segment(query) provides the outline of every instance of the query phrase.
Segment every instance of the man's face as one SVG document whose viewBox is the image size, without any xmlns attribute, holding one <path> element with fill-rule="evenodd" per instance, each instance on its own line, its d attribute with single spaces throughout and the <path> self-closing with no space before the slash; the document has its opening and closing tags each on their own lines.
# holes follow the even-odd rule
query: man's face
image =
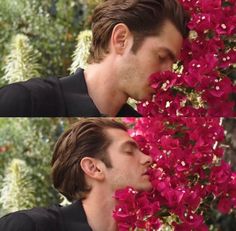
<svg viewBox="0 0 236 231">
<path fill-rule="evenodd" d="M 146 172 L 150 166 L 151 162 L 152 162 L 151 157 L 146 155 L 140 151 L 136 143 L 129 135 L 126 131 L 119 129 L 111 128 L 106 129 L 107 134 L 112 140 L 112 144 L 108 147 L 107 152 L 108 158 L 110 159 L 112 167 L 105 169 L 106 179 L 108 186 L 113 191 L 130 186 L 137 190 L 143 191 L 150 190 L 152 186 L 149 180 L 149 175 L 146 174 Z"/>
<path fill-rule="evenodd" d="M 181 34 L 171 22 L 166 21 L 163 27 L 162 31 L 159 36 L 151 36 L 146 38 L 139 49 L 135 54 L 132 52 L 131 47 L 127 52 L 122 58 L 119 66 L 118 75 L 121 80 L 121 88 L 128 96 L 137 100 L 144 100 L 151 99 L 152 95 L 154 94 L 154 90 L 149 86 L 149 76 L 156 72 L 161 72 L 169 70 L 171 71 L 174 63 L 175 63 L 179 56 L 183 41 L 183 38 Z"/>
</svg>

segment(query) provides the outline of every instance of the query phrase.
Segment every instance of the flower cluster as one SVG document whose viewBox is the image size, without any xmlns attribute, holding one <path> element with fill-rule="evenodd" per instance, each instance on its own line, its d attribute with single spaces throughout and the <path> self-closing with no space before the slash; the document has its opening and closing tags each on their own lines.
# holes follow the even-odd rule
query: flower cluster
<svg viewBox="0 0 236 231">
<path fill-rule="evenodd" d="M 114 212 L 114 216 L 119 226 L 119 230 L 123 231 L 134 230 L 138 228 L 145 230 L 157 230 L 161 227 L 168 225 L 176 231 L 205 231 L 209 229 L 207 225 L 210 212 L 217 210 L 224 214 L 231 212 L 232 209 L 236 208 L 236 172 L 232 171 L 230 165 L 222 160 L 223 150 L 221 144 L 224 139 L 224 130 L 220 123 L 220 119 L 216 118 L 203 118 L 199 117 L 189 118 L 180 117 L 166 119 L 142 118 L 134 121 L 135 125 L 130 132 L 131 136 L 136 140 L 139 145 L 141 150 L 151 156 L 154 162 L 153 166 L 150 170 L 150 180 L 154 189 L 148 192 L 137 192 L 133 189 L 129 188 L 117 191 L 115 197 L 119 201 Z"/>
<path fill-rule="evenodd" d="M 234 116 L 235 112 L 234 108 L 235 104 L 232 99 L 232 94 L 236 94 L 236 88 L 231 80 L 228 76 L 228 72 L 231 71 L 236 62 L 236 55 L 235 44 L 233 38 L 236 32 L 236 0 L 230 0 L 224 1 L 222 0 L 180 0 L 181 3 L 191 16 L 188 26 L 190 30 L 190 37 L 184 41 L 184 45 L 182 50 L 178 73 L 165 72 L 163 73 L 154 73 L 150 78 L 152 86 L 156 91 L 156 94 L 151 101 L 143 102 L 138 105 L 138 111 L 145 116 L 215 116 L 219 117 L 224 116 Z"/>
</svg>

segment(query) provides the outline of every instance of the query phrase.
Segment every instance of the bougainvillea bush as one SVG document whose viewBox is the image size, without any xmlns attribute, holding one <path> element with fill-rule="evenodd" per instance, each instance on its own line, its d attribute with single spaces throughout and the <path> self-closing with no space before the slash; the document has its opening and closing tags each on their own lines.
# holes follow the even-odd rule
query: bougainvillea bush
<svg viewBox="0 0 236 231">
<path fill-rule="evenodd" d="M 189 39 L 185 39 L 180 60 L 178 67 L 176 72 L 155 73 L 150 78 L 152 86 L 157 92 L 152 101 L 143 102 L 138 105 L 138 111 L 145 116 L 219 116 L 235 116 L 235 101 L 232 96 L 236 93 L 236 88 L 234 83 L 229 77 L 235 67 L 236 61 L 236 48 L 235 44 L 236 28 L 236 0 L 179 0 L 183 6 L 189 13 L 191 19 L 188 24 L 190 31 Z"/>
<path fill-rule="evenodd" d="M 169 227 L 167 230 L 183 231 L 208 231 L 211 224 L 212 215 L 217 212 L 220 214 L 227 214 L 235 211 L 236 205 L 236 172 L 231 171 L 231 166 L 222 159 L 224 151 L 221 145 L 224 139 L 224 130 L 220 123 L 220 119 L 216 118 L 204 118 L 196 117 L 188 118 L 180 117 L 176 118 L 157 119 L 151 118 L 129 119 L 129 123 L 133 122 L 134 126 L 130 131 L 131 136 L 136 140 L 143 152 L 151 156 L 154 162 L 150 171 L 150 180 L 154 189 L 148 192 L 138 192 L 129 187 L 116 192 L 115 197 L 118 201 L 113 215 L 118 223 L 120 231 L 141 230 L 164 230 Z"/>
</svg>

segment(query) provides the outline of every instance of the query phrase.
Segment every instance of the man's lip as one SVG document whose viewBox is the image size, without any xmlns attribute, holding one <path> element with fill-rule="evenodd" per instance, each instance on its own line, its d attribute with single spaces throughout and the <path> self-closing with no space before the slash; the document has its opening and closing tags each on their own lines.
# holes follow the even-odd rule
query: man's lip
<svg viewBox="0 0 236 231">
<path fill-rule="evenodd" d="M 149 176 L 150 175 L 148 170 L 146 171 L 141 175 L 148 175 Z"/>
<path fill-rule="evenodd" d="M 151 173 L 153 168 L 153 164 L 148 167 L 150 168 L 148 168 L 144 171 L 142 175 L 146 175 L 150 176 Z"/>
</svg>

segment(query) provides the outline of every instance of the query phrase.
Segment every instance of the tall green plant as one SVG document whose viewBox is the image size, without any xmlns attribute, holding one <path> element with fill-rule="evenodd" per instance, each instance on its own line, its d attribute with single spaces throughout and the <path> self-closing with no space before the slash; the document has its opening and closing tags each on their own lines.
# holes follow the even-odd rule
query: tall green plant
<svg viewBox="0 0 236 231">
<path fill-rule="evenodd" d="M 6 61 L 5 59 L 6 64 L 3 69 L 4 69 L 5 74 L 4 72 L 3 80 L 4 79 L 9 83 L 10 83 L 27 80 L 33 77 L 39 76 L 40 65 L 38 64 L 38 60 L 40 56 L 40 53 L 35 49 L 33 47 L 30 43 L 30 42 L 27 36 L 20 34 L 19 34 L 14 37 L 10 46 L 11 50 L 10 49 L 10 54 L 6 57 Z"/>
<path fill-rule="evenodd" d="M 35 206 L 35 189 L 32 182 L 31 177 L 31 168 L 27 165 L 25 161 L 18 159 L 13 159 L 6 170 L 5 176 L 3 182 L 3 186 L 0 192 L 0 201 L 4 210 L 7 212 L 13 212 L 18 210 L 30 208 L 34 206 Z"/>
<path fill-rule="evenodd" d="M 56 140 L 63 130 L 67 123 L 67 120 L 57 119 L 32 119 L 6 118 L 4 119 L 0 119 L 0 189 L 5 184 L 3 179 L 6 177 L 6 170 L 13 159 L 19 159 L 24 160 L 28 167 L 34 169 L 31 173 L 31 182 L 34 186 L 35 194 L 35 206 L 45 206 L 59 202 L 59 194 L 53 189 L 50 174 L 50 162 L 52 155 L 52 151 Z M 0 208 L 2 207 L 0 202 Z"/>
<path fill-rule="evenodd" d="M 0 51 L 1 57 L 6 57 L 11 51 L 9 44 L 13 37 L 18 34 L 24 34 L 29 38 L 33 47 L 41 53 L 41 57 L 39 58 L 39 62 L 42 67 L 41 76 L 56 76 L 68 74 L 68 69 L 72 63 L 71 56 L 76 44 L 76 38 L 79 32 L 83 28 L 84 22 L 84 11 L 87 8 L 82 5 L 81 0 L 54 0 L 50 1 L 44 0 L 0 0 Z M 2 85 L 6 83 L 2 77 L 4 73 L 3 68 L 5 66 L 4 59 L 0 59 L 0 84 Z"/>
<path fill-rule="evenodd" d="M 87 61 L 89 54 L 90 47 L 91 45 L 92 33 L 90 30 L 86 30 L 81 32 L 80 33 L 78 36 L 78 42 L 76 48 L 72 57 L 73 57 L 73 62 L 70 68 L 70 70 L 71 74 L 75 72 L 79 67 L 84 68 L 87 66 Z"/>
</svg>

